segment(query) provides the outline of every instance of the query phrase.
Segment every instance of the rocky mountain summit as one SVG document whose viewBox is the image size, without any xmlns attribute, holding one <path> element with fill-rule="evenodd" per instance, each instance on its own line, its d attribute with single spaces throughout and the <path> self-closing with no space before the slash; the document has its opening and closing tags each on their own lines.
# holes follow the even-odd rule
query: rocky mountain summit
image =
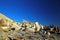
<svg viewBox="0 0 60 40">
<path fill-rule="evenodd" d="M 0 40 L 56 40 L 60 40 L 59 38 L 60 36 L 60 34 L 52 33 L 49 32 L 51 31 L 46 31 L 45 27 L 37 22 L 33 23 L 34 22 L 29 22 L 25 20 L 24 19 L 22 24 L 21 22 L 21 24 L 12 20 L 8 18 L 2 14 L 0 14 Z"/>
</svg>

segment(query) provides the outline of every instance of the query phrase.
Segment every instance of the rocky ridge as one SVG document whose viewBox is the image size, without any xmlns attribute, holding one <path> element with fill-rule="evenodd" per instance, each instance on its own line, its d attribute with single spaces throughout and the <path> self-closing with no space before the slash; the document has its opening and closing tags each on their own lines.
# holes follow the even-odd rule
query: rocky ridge
<svg viewBox="0 0 60 40">
<path fill-rule="evenodd" d="M 43 30 L 44 28 L 45 27 L 37 22 L 34 23 L 26 21 L 27 20 L 23 20 L 23 23 L 21 24 L 14 21 L 8 18 L 2 14 L 0 14 L 0 40 L 56 40 L 60 40 L 60 39 L 59 39 L 60 35 L 53 33 L 55 34 L 52 34 L 48 31 Z"/>
</svg>

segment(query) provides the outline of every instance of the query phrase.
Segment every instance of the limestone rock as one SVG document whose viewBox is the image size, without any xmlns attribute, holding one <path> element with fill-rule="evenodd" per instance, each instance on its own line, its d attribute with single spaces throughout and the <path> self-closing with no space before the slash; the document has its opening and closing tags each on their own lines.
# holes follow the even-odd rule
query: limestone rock
<svg viewBox="0 0 60 40">
<path fill-rule="evenodd" d="M 52 34 L 48 31 L 42 29 L 44 29 L 43 25 L 42 25 L 37 22 L 33 23 L 34 22 L 29 22 L 25 20 L 24 19 L 22 24 L 18 23 L 17 22 L 12 20 L 8 18 L 2 14 L 0 14 L 0 40 L 56 40 L 60 40 L 59 37 L 60 39 L 60 35 L 56 34 Z M 54 30 L 53 29 L 52 27 L 50 31 Z M 56 38 L 57 38 L 58 39 L 56 39 Z"/>
<path fill-rule="evenodd" d="M 38 22 L 35 23 L 36 25 L 37 30 L 35 31 L 39 31 L 41 27 L 40 26 Z"/>
</svg>

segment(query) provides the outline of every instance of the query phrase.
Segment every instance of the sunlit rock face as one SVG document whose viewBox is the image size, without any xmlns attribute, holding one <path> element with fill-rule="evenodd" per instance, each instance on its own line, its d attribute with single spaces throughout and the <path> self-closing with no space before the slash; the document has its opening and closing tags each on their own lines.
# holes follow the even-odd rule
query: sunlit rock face
<svg viewBox="0 0 60 40">
<path fill-rule="evenodd" d="M 0 14 L 0 27 L 4 30 L 10 28 L 15 28 L 15 30 L 19 30 L 21 25 L 19 23 L 15 22 L 12 20 L 8 18 L 2 14 Z"/>
<path fill-rule="evenodd" d="M 58 36 L 50 33 L 49 31 L 44 30 L 44 26 L 40 24 L 38 22 L 29 22 L 29 21 L 23 20 L 23 22 L 21 24 L 15 21 L 12 20 L 2 14 L 0 14 L 0 40 L 60 40 L 59 38 L 60 36 L 59 35 Z M 53 30 L 53 28 L 50 28 L 50 31 Z M 58 38 L 57 38 L 58 37 Z M 57 38 L 57 39 L 56 38 Z"/>
<path fill-rule="evenodd" d="M 27 20 L 23 20 L 23 23 L 26 27 L 27 25 L 26 29 L 32 32 L 36 32 L 35 31 L 37 32 L 41 30 L 42 28 L 43 30 L 43 26 L 37 22 L 34 23 L 26 21 Z"/>
</svg>

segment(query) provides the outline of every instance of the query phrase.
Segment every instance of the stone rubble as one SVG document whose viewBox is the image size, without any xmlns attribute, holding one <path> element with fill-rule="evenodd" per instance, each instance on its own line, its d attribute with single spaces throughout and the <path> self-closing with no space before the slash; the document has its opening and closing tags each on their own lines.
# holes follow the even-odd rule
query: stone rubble
<svg viewBox="0 0 60 40">
<path fill-rule="evenodd" d="M 2 14 L 0 14 L 0 40 L 60 40 L 59 38 L 60 36 L 57 34 L 52 34 L 49 32 L 42 29 L 44 29 L 43 25 L 42 25 L 37 22 L 34 23 L 26 21 L 27 20 L 23 20 L 23 23 L 21 24 L 14 21 L 8 18 Z M 51 28 L 51 30 L 52 30 L 52 29 Z"/>
</svg>

